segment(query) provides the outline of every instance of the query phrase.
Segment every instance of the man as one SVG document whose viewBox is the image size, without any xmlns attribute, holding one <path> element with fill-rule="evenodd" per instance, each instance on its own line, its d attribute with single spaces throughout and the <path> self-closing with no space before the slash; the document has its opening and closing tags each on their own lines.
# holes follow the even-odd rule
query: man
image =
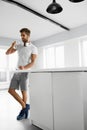
<svg viewBox="0 0 87 130">
<path fill-rule="evenodd" d="M 8 55 L 14 53 L 16 51 L 18 51 L 18 68 L 21 70 L 26 70 L 30 68 L 34 65 L 37 55 L 37 50 L 36 46 L 33 45 L 30 41 L 30 30 L 26 28 L 24 28 L 20 30 L 22 42 L 24 43 L 20 44 L 16 44 L 16 41 L 13 42 L 11 46 L 7 51 L 6 54 Z M 25 120 L 28 116 L 28 110 L 30 109 L 30 105 L 25 103 L 27 102 L 27 84 L 28 76 L 28 72 L 22 72 L 24 73 L 19 72 L 18 74 L 17 72 L 13 75 L 13 79 L 12 77 L 10 85 L 8 92 L 21 104 L 22 108 L 22 109 L 17 117 L 17 120 L 20 120 L 25 118 Z M 22 99 L 19 95 L 15 90 L 20 88 L 19 87 L 20 87 L 22 94 Z"/>
</svg>

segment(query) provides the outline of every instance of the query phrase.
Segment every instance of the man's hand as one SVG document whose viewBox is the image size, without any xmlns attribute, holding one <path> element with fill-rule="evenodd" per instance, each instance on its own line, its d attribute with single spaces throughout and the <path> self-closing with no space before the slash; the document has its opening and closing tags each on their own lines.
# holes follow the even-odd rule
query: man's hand
<svg viewBox="0 0 87 130">
<path fill-rule="evenodd" d="M 19 66 L 20 71 L 21 70 L 24 70 L 25 69 L 24 66 Z"/>
<path fill-rule="evenodd" d="M 16 41 L 14 41 L 11 46 L 13 47 L 11 48 L 14 48 L 16 44 Z"/>
<path fill-rule="evenodd" d="M 11 45 L 11 47 L 6 51 L 6 55 L 12 54 L 13 53 L 17 50 L 14 48 L 16 44 L 16 41 L 14 41 Z"/>
</svg>

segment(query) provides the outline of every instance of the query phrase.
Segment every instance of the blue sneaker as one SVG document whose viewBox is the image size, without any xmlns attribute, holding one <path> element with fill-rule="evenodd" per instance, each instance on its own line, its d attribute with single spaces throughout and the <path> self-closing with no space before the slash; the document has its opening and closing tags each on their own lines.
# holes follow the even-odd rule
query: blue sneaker
<svg viewBox="0 0 87 130">
<path fill-rule="evenodd" d="M 26 104 L 26 110 L 25 115 L 25 119 L 29 118 L 28 117 L 29 112 L 28 112 L 30 109 L 30 104 Z"/>
<path fill-rule="evenodd" d="M 23 109 L 22 109 L 17 117 L 17 120 L 21 120 L 26 118 L 27 117 L 26 112 L 26 108 L 25 108 Z"/>
<path fill-rule="evenodd" d="M 17 117 L 17 120 L 27 119 L 28 117 L 28 111 L 30 108 L 30 104 L 26 104 L 26 108 L 22 109 Z"/>
<path fill-rule="evenodd" d="M 29 110 L 30 110 L 30 104 L 26 104 L 26 109 Z"/>
</svg>

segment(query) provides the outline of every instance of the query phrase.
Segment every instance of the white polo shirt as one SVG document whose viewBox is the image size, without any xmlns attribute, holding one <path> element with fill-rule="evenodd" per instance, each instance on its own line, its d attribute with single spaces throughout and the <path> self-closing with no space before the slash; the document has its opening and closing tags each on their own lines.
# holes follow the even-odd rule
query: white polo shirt
<svg viewBox="0 0 87 130">
<path fill-rule="evenodd" d="M 27 46 L 24 46 L 24 44 L 19 44 L 15 46 L 15 47 L 18 52 L 18 68 L 20 66 L 24 66 L 30 63 L 31 61 L 31 54 L 38 54 L 38 52 L 37 47 L 30 42 L 30 43 L 27 44 Z"/>
</svg>

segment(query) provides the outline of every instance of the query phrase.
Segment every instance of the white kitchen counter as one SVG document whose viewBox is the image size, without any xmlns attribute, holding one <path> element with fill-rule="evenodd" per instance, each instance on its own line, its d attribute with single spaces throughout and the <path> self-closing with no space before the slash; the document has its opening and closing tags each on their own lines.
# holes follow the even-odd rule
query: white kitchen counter
<svg viewBox="0 0 87 130">
<path fill-rule="evenodd" d="M 36 72 L 34 73 L 39 72 L 70 72 L 68 71 L 73 72 L 86 72 L 87 71 L 87 67 L 63 67 L 65 68 L 60 68 L 52 69 L 54 68 L 50 69 L 36 69 L 22 70 L 15 70 L 12 72 L 34 72 L 32 73 Z"/>
<path fill-rule="evenodd" d="M 66 67 L 64 68 L 49 69 L 39 69 L 31 70 L 31 72 L 70 72 L 68 71 L 73 72 L 82 72 L 87 71 L 87 67 Z"/>
<path fill-rule="evenodd" d="M 15 72 L 29 72 L 30 74 L 30 95 L 31 113 L 31 117 L 32 124 L 33 124 L 45 130 L 87 130 L 87 72 L 87 67 L 66 67 L 68 68 L 49 69 L 40 69 L 20 70 L 12 71 Z"/>
<path fill-rule="evenodd" d="M 30 70 L 30 91 L 31 111 L 31 119 L 34 125 L 35 125 L 45 130 L 86 130 L 87 126 L 86 125 L 87 123 L 85 122 L 87 119 L 87 118 L 84 113 L 86 113 L 86 107 L 83 102 L 84 102 L 86 95 L 87 87 L 87 78 L 86 80 L 87 74 L 87 67 L 68 67 L 68 68 L 48 69 L 44 69 Z M 85 107 L 85 111 L 84 109 Z M 85 121 L 84 119 L 85 117 Z"/>
</svg>

